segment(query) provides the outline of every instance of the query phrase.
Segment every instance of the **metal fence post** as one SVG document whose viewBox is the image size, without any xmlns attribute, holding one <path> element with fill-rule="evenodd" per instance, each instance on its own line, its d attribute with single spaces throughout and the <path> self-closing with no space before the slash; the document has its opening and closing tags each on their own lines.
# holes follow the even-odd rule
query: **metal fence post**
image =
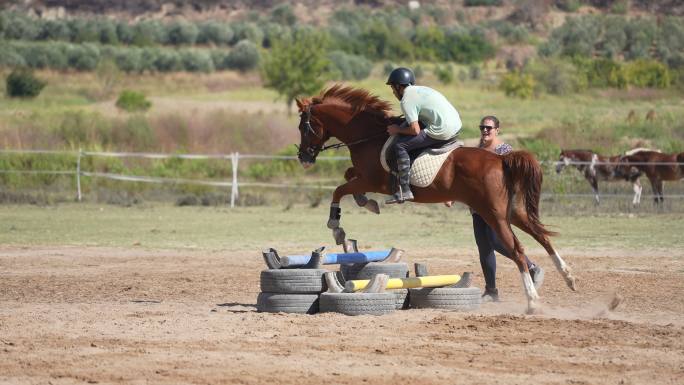
<svg viewBox="0 0 684 385">
<path fill-rule="evenodd" d="M 81 170 L 81 164 L 82 150 L 79 148 L 77 159 L 76 181 L 77 183 L 77 202 L 81 202 L 82 198 L 81 181 L 80 182 Z"/>
<path fill-rule="evenodd" d="M 231 190 L 231 200 L 230 205 L 232 209 L 235 204 L 235 200 L 237 199 L 239 194 L 238 185 L 238 169 L 239 153 L 235 152 L 231 154 L 232 177 Z"/>
</svg>

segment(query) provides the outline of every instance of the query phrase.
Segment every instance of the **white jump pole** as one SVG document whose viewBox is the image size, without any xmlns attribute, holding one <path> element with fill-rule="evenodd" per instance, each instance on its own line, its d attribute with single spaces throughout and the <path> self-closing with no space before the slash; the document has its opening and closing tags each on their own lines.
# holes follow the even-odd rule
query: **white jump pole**
<svg viewBox="0 0 684 385">
<path fill-rule="evenodd" d="M 232 177 L 231 190 L 231 199 L 230 206 L 232 209 L 235 205 L 235 201 L 238 197 L 239 193 L 238 186 L 238 169 L 239 153 L 235 152 L 231 154 Z"/>
<path fill-rule="evenodd" d="M 76 181 L 77 183 L 77 202 L 81 202 L 82 198 L 82 194 L 80 177 L 81 173 L 81 164 L 82 150 L 79 148 L 77 159 Z"/>
</svg>

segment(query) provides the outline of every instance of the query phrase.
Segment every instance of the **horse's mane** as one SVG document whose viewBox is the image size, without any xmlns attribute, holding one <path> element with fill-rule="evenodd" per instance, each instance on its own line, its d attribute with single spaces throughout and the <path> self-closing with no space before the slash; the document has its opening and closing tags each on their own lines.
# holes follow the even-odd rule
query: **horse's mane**
<svg viewBox="0 0 684 385">
<path fill-rule="evenodd" d="M 363 111 L 367 111 L 374 112 L 386 117 L 390 115 L 392 108 L 391 104 L 366 90 L 343 85 L 338 83 L 323 91 L 316 97 L 312 99 L 312 104 L 335 104 L 352 109 L 353 115 Z"/>
</svg>

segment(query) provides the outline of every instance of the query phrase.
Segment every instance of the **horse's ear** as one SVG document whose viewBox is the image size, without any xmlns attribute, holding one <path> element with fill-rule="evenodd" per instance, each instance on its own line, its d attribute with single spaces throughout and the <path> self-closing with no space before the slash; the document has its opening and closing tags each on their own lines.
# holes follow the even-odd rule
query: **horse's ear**
<svg viewBox="0 0 684 385">
<path fill-rule="evenodd" d="M 304 102 L 302 99 L 298 98 L 296 98 L 295 101 L 297 105 L 299 112 L 303 112 L 305 103 Z"/>
</svg>

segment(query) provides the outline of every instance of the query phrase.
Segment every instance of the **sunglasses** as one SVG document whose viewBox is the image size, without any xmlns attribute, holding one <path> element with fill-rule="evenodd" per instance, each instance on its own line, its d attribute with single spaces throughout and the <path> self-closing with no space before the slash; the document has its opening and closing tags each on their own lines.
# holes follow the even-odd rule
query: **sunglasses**
<svg viewBox="0 0 684 385">
<path fill-rule="evenodd" d="M 481 131 L 488 130 L 492 130 L 497 128 L 497 127 L 486 125 L 480 125 L 479 128 Z"/>
</svg>

